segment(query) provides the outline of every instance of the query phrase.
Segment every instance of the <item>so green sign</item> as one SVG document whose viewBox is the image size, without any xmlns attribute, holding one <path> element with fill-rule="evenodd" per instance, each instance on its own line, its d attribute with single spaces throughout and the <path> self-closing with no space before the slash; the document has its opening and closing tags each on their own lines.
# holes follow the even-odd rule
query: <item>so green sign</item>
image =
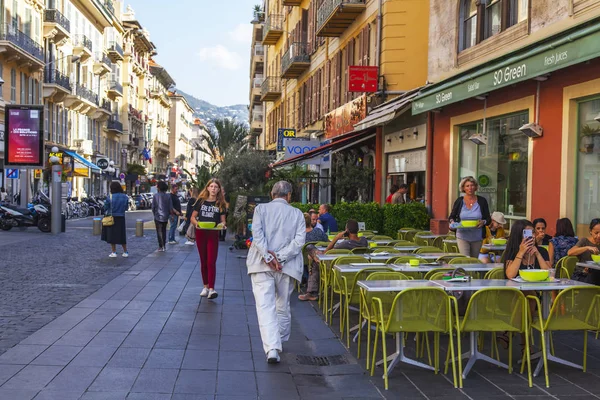
<svg viewBox="0 0 600 400">
<path fill-rule="evenodd" d="M 476 72 L 458 81 L 455 85 L 451 85 L 444 89 L 435 91 L 435 88 L 422 94 L 412 101 L 412 111 L 413 115 L 421 113 L 476 96 L 557 70 L 600 56 L 600 30 L 589 35 L 557 46 L 548 46 L 548 50 L 508 64 L 500 63 L 490 71 L 480 74 Z"/>
</svg>

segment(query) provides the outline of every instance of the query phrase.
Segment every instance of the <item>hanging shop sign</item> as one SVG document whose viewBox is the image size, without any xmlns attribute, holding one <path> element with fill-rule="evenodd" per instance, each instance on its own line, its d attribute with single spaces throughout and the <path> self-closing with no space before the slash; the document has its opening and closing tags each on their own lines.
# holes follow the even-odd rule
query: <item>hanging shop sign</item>
<svg viewBox="0 0 600 400">
<path fill-rule="evenodd" d="M 277 141 L 277 152 L 283 152 L 284 150 L 284 139 L 291 138 L 295 138 L 296 136 L 296 131 L 295 129 L 287 128 L 279 128 L 278 130 Z"/>
<path fill-rule="evenodd" d="M 284 156 L 284 160 L 301 155 L 308 152 L 320 147 L 320 140 L 309 140 L 296 138 L 294 139 L 284 139 L 284 149 L 285 153 Z"/>
<path fill-rule="evenodd" d="M 354 125 L 358 123 L 367 116 L 367 108 L 366 95 L 362 95 L 325 115 L 325 137 L 328 139 L 350 132 L 354 130 Z"/>
<path fill-rule="evenodd" d="M 353 92 L 376 92 L 378 85 L 378 66 L 350 66 L 349 68 L 348 91 Z"/>
<path fill-rule="evenodd" d="M 600 25 L 585 28 L 578 32 L 571 32 L 568 37 L 561 38 L 532 50 L 533 55 L 526 57 L 517 55 L 507 60 L 485 68 L 481 68 L 476 72 L 443 85 L 443 89 L 432 89 L 415 98 L 412 103 L 412 111 L 413 115 L 440 108 L 446 105 L 477 96 L 504 87 L 580 63 L 600 56 Z M 587 32 L 593 32 L 586 35 Z"/>
<path fill-rule="evenodd" d="M 5 114 L 6 138 L 4 142 L 5 165 L 10 166 L 37 167 L 43 167 L 44 163 L 44 154 L 43 147 L 44 143 L 43 132 L 43 106 L 25 105 L 5 105 Z"/>
</svg>

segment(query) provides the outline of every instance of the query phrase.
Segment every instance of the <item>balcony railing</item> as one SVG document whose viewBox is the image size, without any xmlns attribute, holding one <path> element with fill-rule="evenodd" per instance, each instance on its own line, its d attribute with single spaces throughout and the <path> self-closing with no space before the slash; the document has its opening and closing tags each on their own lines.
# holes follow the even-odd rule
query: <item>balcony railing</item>
<svg viewBox="0 0 600 400">
<path fill-rule="evenodd" d="M 123 132 L 123 123 L 117 120 L 110 120 L 107 122 L 107 126 L 108 130 L 117 131 L 121 133 Z"/>
<path fill-rule="evenodd" d="M 124 52 L 123 49 L 120 44 L 114 41 L 109 44 L 109 51 L 113 51 L 117 53 L 122 57 L 124 56 Z"/>
<path fill-rule="evenodd" d="M 254 47 L 254 55 L 257 56 L 264 56 L 264 46 L 260 44 L 256 44 Z"/>
<path fill-rule="evenodd" d="M 88 37 L 82 34 L 78 34 L 74 36 L 73 43 L 75 47 L 83 47 L 87 49 L 91 52 L 93 51 L 93 47 L 92 42 Z"/>
<path fill-rule="evenodd" d="M 46 22 L 55 23 L 59 25 L 64 28 L 68 32 L 70 32 L 70 22 L 59 10 L 55 9 L 46 9 L 44 15 L 44 21 Z"/>
<path fill-rule="evenodd" d="M 114 6 L 112 0 L 105 0 L 104 3 L 104 4 L 106 8 L 111 14 L 115 15 L 115 11 Z"/>
<path fill-rule="evenodd" d="M 283 56 L 281 60 L 282 77 L 289 78 L 296 78 L 302 74 L 310 65 L 310 55 L 308 54 L 306 42 L 293 42 Z"/>
<path fill-rule="evenodd" d="M 59 71 L 55 69 L 46 69 L 44 75 L 44 83 L 49 84 L 54 84 L 58 85 L 67 90 L 70 91 L 72 90 L 69 77 L 63 74 Z"/>
<path fill-rule="evenodd" d="M 282 14 L 270 14 L 266 19 L 264 28 L 263 43 L 267 45 L 272 45 L 276 43 L 283 34 L 283 21 L 284 19 Z"/>
<path fill-rule="evenodd" d="M 100 107 L 105 110 L 111 113 L 112 113 L 112 105 L 110 101 L 106 99 L 103 99 L 101 104 Z"/>
<path fill-rule="evenodd" d="M 121 94 L 123 93 L 123 86 L 118 82 L 113 80 L 109 82 L 109 89 L 112 90 L 116 91 Z"/>
<path fill-rule="evenodd" d="M 261 88 L 264 81 L 264 78 L 260 77 L 261 78 L 254 78 L 253 81 L 253 88 Z"/>
<path fill-rule="evenodd" d="M 262 123 L 264 118 L 264 115 L 262 110 L 260 111 L 253 111 L 252 116 L 252 121 L 254 122 L 258 122 Z"/>
<path fill-rule="evenodd" d="M 76 85 L 76 94 L 77 96 L 86 100 L 96 105 L 99 105 L 98 95 L 94 93 L 89 89 L 85 87 L 80 85 Z"/>
<path fill-rule="evenodd" d="M 101 62 L 103 64 L 110 66 L 112 65 L 112 63 L 108 55 L 103 52 L 97 55 L 97 60 Z"/>
<path fill-rule="evenodd" d="M 355 19 L 365 8 L 365 0 L 324 0 L 317 12 L 317 36 L 337 37 L 342 34 Z"/>
<path fill-rule="evenodd" d="M 19 30 L 8 24 L 2 24 L 0 32 L 0 40 L 5 40 L 17 46 L 37 59 L 43 62 L 44 58 L 42 45 L 41 46 L 28 36 L 24 33 Z"/>
<path fill-rule="evenodd" d="M 281 78 L 277 77 L 267 77 L 263 82 L 261 88 L 261 100 L 266 101 L 273 101 L 278 99 L 281 95 Z"/>
</svg>

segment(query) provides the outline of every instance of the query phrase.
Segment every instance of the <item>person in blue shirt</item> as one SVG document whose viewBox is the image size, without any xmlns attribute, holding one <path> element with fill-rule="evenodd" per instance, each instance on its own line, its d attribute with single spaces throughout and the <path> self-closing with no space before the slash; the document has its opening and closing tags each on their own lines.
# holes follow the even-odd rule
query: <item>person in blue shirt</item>
<svg viewBox="0 0 600 400">
<path fill-rule="evenodd" d="M 327 204 L 321 204 L 319 208 L 319 222 L 323 227 L 324 233 L 333 232 L 337 232 L 338 230 L 337 222 L 334 217 L 330 213 L 330 206 Z"/>
<path fill-rule="evenodd" d="M 111 195 L 107 198 L 104 204 L 105 215 L 112 215 L 115 223 L 111 226 L 103 226 L 102 230 L 101 239 L 111 245 L 111 252 L 109 256 L 112 258 L 117 257 L 116 249 L 116 245 L 121 245 L 123 249 L 122 257 L 128 257 L 129 255 L 127 249 L 126 232 L 125 213 L 128 209 L 129 201 L 127 195 L 123 193 L 122 185 L 118 182 L 114 181 L 110 184 L 110 191 Z"/>
</svg>

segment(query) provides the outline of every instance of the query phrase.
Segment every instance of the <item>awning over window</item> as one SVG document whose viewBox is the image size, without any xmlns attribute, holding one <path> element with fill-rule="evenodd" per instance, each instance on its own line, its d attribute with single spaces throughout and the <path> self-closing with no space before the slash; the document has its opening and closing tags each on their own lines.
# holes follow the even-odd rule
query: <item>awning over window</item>
<svg viewBox="0 0 600 400">
<path fill-rule="evenodd" d="M 100 168 L 89 161 L 75 152 L 69 151 L 64 151 L 80 163 L 86 166 L 91 169 L 92 172 L 97 173 L 101 173 L 101 169 Z"/>
<path fill-rule="evenodd" d="M 444 106 L 477 96 L 558 70 L 595 58 L 600 57 L 600 22 L 596 20 L 554 36 L 544 41 L 512 53 L 502 58 L 474 68 L 458 76 L 425 88 L 412 102 L 412 111 L 413 115 L 440 108 Z"/>
<path fill-rule="evenodd" d="M 411 102 L 419 93 L 420 88 L 408 92 L 403 95 L 374 108 L 367 117 L 355 125 L 355 129 L 360 130 L 366 129 L 377 126 L 384 125 L 391 121 L 411 108 Z"/>
<path fill-rule="evenodd" d="M 340 151 L 348 147 L 353 146 L 363 141 L 373 138 L 375 135 L 372 130 L 361 130 L 346 134 L 338 140 L 332 139 L 335 141 L 319 147 L 315 149 L 294 157 L 274 163 L 272 167 L 276 168 L 303 162 L 304 161 L 323 155 L 324 153 Z"/>
</svg>

